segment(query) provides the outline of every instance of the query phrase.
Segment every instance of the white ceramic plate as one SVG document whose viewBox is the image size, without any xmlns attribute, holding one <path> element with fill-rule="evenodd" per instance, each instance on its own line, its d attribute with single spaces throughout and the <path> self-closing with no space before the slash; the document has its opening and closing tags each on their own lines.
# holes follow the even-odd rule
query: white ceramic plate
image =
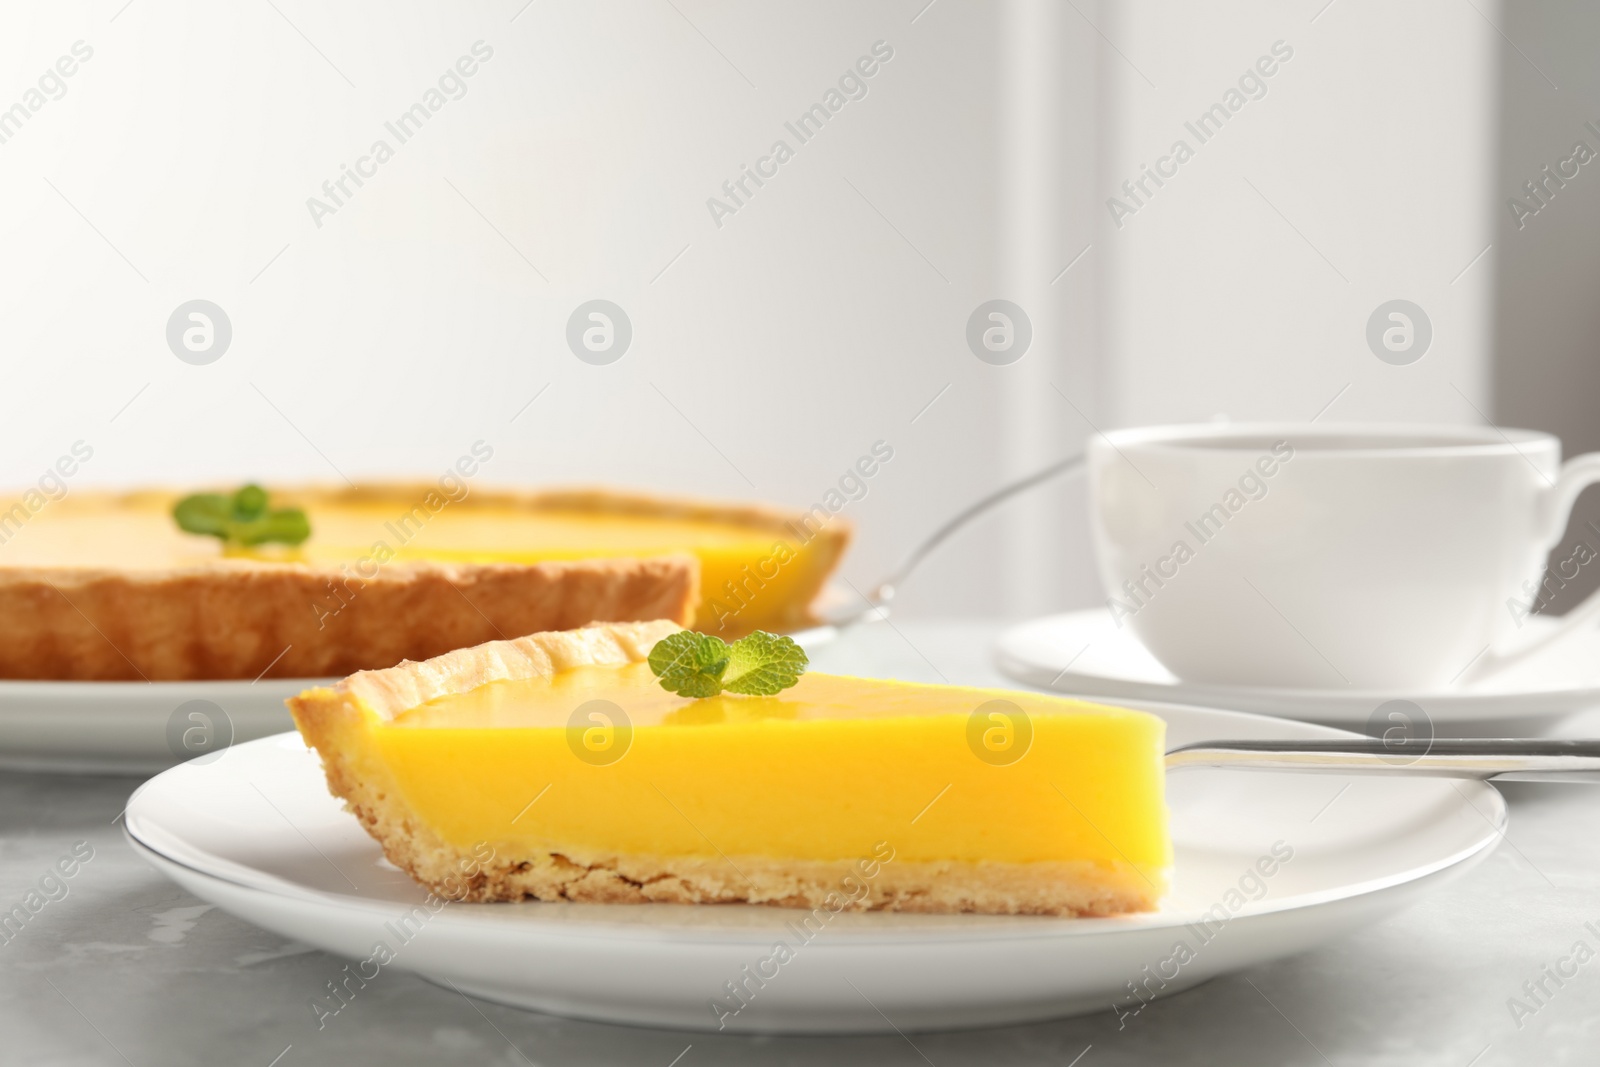
<svg viewBox="0 0 1600 1067">
<path fill-rule="evenodd" d="M 1402 699 L 1420 707 L 1431 721 L 1436 736 L 1472 735 L 1487 732 L 1523 736 L 1547 727 L 1565 716 L 1600 706 L 1600 630 L 1578 635 L 1536 660 L 1482 682 L 1438 692 L 1390 692 L 1211 685 L 1181 681 L 1159 663 L 1126 626 L 1119 629 L 1105 609 L 1090 609 L 1032 620 L 1003 632 L 993 649 L 998 669 L 1008 676 L 1029 685 L 1070 694 L 1117 701 L 1144 700 L 1235 709 L 1362 730 L 1381 704 Z M 1556 621 L 1535 617 L 1526 620 L 1530 630 L 1556 626 Z"/>
<path fill-rule="evenodd" d="M 256 681 L 125 682 L 0 681 L 0 768 L 13 770 L 148 775 L 179 762 L 225 749 L 228 744 L 269 736 L 293 727 L 283 700 L 308 687 L 327 683 L 321 679 L 271 679 Z"/>
<path fill-rule="evenodd" d="M 42 772 L 147 775 L 234 744 L 274 735 L 294 726 L 283 701 L 305 689 L 330 683 L 328 679 L 265 679 L 260 681 L 92 682 L 0 680 L 0 769 Z M 832 642 L 838 631 L 825 626 L 792 635 L 810 651 Z"/>
<path fill-rule="evenodd" d="M 804 943 L 791 928 L 806 912 L 752 906 L 445 905 L 403 941 L 398 923 L 426 894 L 384 860 L 377 846 L 326 791 L 318 761 L 294 734 L 236 746 L 212 762 L 179 765 L 144 784 L 127 805 L 126 832 L 144 858 L 192 893 L 264 928 L 358 962 L 383 958 L 374 948 L 384 942 L 393 967 L 489 1000 L 559 1014 L 610 1022 L 714 1030 L 719 1018 L 710 1005 L 749 966 L 776 972 L 725 1025 L 740 1031 L 858 1032 L 976 1027 L 1140 1006 L 1126 983 L 1166 996 L 1224 972 L 1292 954 L 1385 917 L 1487 856 L 1503 834 L 1507 809 L 1495 789 L 1478 782 L 1197 771 L 1174 774 L 1169 783 L 1177 867 L 1173 892 L 1159 913 L 1106 919 L 840 914 Z M 1162 707 L 1172 746 L 1208 739 L 1336 736 L 1326 728 L 1216 710 Z M 780 939 L 795 951 L 784 965 L 762 964 Z M 382 981 L 380 963 L 358 966 L 369 980 Z"/>
</svg>

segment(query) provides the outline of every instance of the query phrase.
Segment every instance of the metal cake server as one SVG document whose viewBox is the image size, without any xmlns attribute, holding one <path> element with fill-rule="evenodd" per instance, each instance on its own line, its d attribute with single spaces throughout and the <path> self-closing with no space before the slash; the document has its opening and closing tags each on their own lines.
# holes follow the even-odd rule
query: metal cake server
<svg viewBox="0 0 1600 1067">
<path fill-rule="evenodd" d="M 896 592 L 917 565 L 958 530 L 974 519 L 1014 496 L 1053 478 L 1076 472 L 1084 468 L 1085 456 L 1081 454 L 1064 459 L 1008 484 L 978 500 L 950 518 L 910 550 L 895 569 L 867 593 L 860 595 L 863 604 L 843 607 L 823 614 L 821 622 L 824 627 L 843 629 L 869 619 L 876 620 L 887 618 L 890 604 Z"/>
<path fill-rule="evenodd" d="M 1350 775 L 1400 775 L 1482 780 L 1600 783 L 1600 740 L 1512 739 L 1439 739 L 1398 742 L 1378 738 L 1353 737 L 1346 739 L 1274 741 L 1212 741 L 1180 747 L 1165 754 L 1167 771 L 1196 768 L 1327 773 Z"/>
</svg>

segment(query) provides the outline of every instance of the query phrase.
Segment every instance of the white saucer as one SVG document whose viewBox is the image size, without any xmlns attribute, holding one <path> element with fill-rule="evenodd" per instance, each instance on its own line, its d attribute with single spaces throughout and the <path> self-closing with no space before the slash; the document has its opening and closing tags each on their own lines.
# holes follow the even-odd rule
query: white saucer
<svg viewBox="0 0 1600 1067">
<path fill-rule="evenodd" d="M 0 681 L 0 769 L 32 771 L 147 775 L 186 760 L 226 748 L 229 743 L 258 739 L 293 727 L 284 700 L 306 688 L 326 682 L 321 679 L 268 679 L 257 682 L 233 681 L 131 682 Z"/>
<path fill-rule="evenodd" d="M 727 1024 L 730 1031 L 855 1032 L 968 1028 L 1141 1007 L 1126 983 L 1166 996 L 1226 972 L 1298 952 L 1386 917 L 1483 859 L 1503 836 L 1507 808 L 1494 788 L 1478 782 L 1200 771 L 1175 773 L 1168 784 L 1177 863 L 1173 894 L 1158 913 L 1105 919 L 839 913 L 805 943 L 790 928 L 806 911 L 745 906 L 519 904 L 443 905 L 403 940 L 397 925 L 426 895 L 384 859 L 378 847 L 326 791 L 318 761 L 293 734 L 236 746 L 213 762 L 177 766 L 144 784 L 127 805 L 125 829 L 138 852 L 187 891 L 263 928 L 358 962 L 394 955 L 387 964 L 463 993 L 516 1006 L 601 1021 L 691 1029 L 716 1029 L 710 1002 L 784 940 L 795 953 Z M 1337 735 L 1327 728 L 1209 709 L 1165 708 L 1171 746 L 1209 738 L 1299 738 Z M 370 982 L 375 965 L 355 964 Z"/>
<path fill-rule="evenodd" d="M 1444 692 L 1400 692 L 1224 686 L 1181 681 L 1163 667 L 1126 627 L 1119 628 L 1105 609 L 1091 609 L 1036 619 L 1004 631 L 995 643 L 994 656 L 999 671 L 1028 685 L 1093 698 L 1166 702 L 1229 708 L 1362 730 L 1378 707 L 1388 701 L 1406 700 L 1420 707 L 1431 721 L 1436 736 L 1450 736 L 1452 731 L 1530 733 L 1574 713 L 1600 706 L 1600 629 L 1576 636 L 1537 660 L 1487 680 Z M 1525 624 L 1536 631 L 1557 625 L 1557 621 L 1534 616 Z"/>
</svg>

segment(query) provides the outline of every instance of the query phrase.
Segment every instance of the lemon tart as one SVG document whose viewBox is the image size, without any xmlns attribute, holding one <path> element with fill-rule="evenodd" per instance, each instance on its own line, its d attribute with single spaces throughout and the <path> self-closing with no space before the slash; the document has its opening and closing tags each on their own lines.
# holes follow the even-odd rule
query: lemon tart
<svg viewBox="0 0 1600 1067">
<path fill-rule="evenodd" d="M 333 676 L 430 656 L 488 640 L 607 621 L 665 618 L 734 635 L 756 628 L 787 630 L 807 624 L 809 606 L 849 539 L 845 523 L 755 506 L 721 505 L 594 490 L 537 493 L 473 490 L 453 484 L 368 486 L 339 490 L 274 490 L 273 502 L 304 509 L 311 536 L 297 546 L 225 547 L 213 538 L 182 532 L 172 518 L 176 492 L 75 493 L 32 510 L 22 503 L 0 513 L 0 677 L 109 680 Z"/>
<path fill-rule="evenodd" d="M 429 661 L 358 674 L 288 701 L 303 738 L 321 754 L 328 784 L 399 866 L 436 893 L 457 899 L 768 904 L 808 908 L 1103 916 L 1154 908 L 1165 889 L 1171 860 L 1163 792 L 1163 723 L 1153 716 L 1050 696 L 809 674 L 778 695 L 683 698 L 660 687 L 646 659 L 657 641 L 681 629 L 669 620 L 538 634 L 456 651 Z"/>
</svg>

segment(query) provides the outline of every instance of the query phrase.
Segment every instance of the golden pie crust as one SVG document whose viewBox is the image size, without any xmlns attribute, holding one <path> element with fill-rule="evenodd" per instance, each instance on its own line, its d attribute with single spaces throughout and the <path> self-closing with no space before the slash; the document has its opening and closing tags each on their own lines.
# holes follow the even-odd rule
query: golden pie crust
<svg viewBox="0 0 1600 1067">
<path fill-rule="evenodd" d="M 176 680 L 335 676 L 407 659 L 425 659 L 496 638 L 604 621 L 661 618 L 690 622 L 698 595 L 698 560 L 688 555 L 643 559 L 603 559 L 534 564 L 452 564 L 393 561 L 358 589 L 336 616 L 322 617 L 315 608 L 328 602 L 330 582 L 344 589 L 347 576 L 338 566 L 228 560 L 176 571 L 122 572 L 109 568 L 0 568 L 0 678 L 21 679 L 116 680 Z"/>
</svg>

